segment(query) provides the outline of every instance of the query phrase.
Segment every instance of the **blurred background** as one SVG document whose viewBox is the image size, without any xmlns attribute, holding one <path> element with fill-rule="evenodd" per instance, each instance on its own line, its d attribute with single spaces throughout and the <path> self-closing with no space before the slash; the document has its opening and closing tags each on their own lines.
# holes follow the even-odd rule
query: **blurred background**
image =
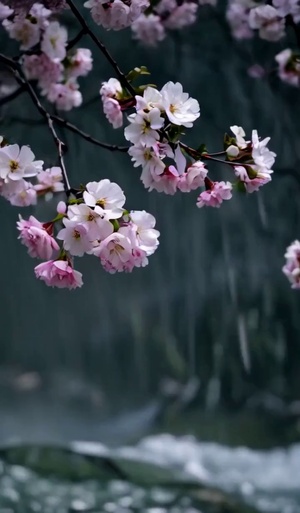
<svg viewBox="0 0 300 513">
<path fill-rule="evenodd" d="M 271 136 L 270 148 L 278 154 L 272 182 L 258 194 L 236 196 L 219 210 L 195 208 L 197 192 L 173 197 L 146 191 L 139 179 L 141 170 L 133 168 L 127 155 L 102 150 L 61 129 L 60 134 L 70 148 L 65 159 L 72 185 L 108 177 L 124 189 L 130 209 L 144 209 L 155 215 L 161 235 L 160 246 L 147 267 L 128 274 L 108 275 L 93 258 L 77 259 L 77 268 L 84 274 L 84 287 L 77 292 L 49 289 L 33 277 L 33 262 L 17 239 L 16 220 L 20 210 L 1 200 L 2 240 L 0 286 L 1 310 L 0 389 L 0 442 L 4 447 L 22 443 L 63 445 L 75 440 L 102 443 L 112 451 L 134 444 L 136 459 L 147 455 L 166 467 L 183 469 L 198 479 L 243 498 L 236 510 L 220 499 L 201 506 L 173 502 L 168 510 L 161 497 L 152 511 L 244 511 L 245 503 L 262 511 L 293 513 L 300 511 L 300 393 L 300 337 L 299 296 L 289 285 L 281 271 L 286 246 L 299 236 L 300 204 L 299 90 L 280 83 L 274 72 L 258 81 L 248 76 L 247 69 L 256 63 L 273 65 L 272 56 L 289 44 L 258 41 L 238 42 L 232 38 L 221 9 L 202 8 L 198 23 L 179 33 L 172 34 L 156 48 L 149 49 L 132 41 L 130 32 L 112 33 L 95 28 L 125 72 L 138 65 L 146 65 L 152 74 L 150 80 L 160 88 L 169 80 L 180 81 L 187 92 L 200 101 L 201 117 L 185 140 L 192 145 L 206 144 L 210 151 L 220 151 L 224 133 L 234 124 L 243 126 L 248 134 L 255 127 L 262 137 Z M 85 131 L 105 142 L 124 144 L 122 129 L 112 130 L 104 116 L 98 93 L 101 82 L 115 75 L 96 48 L 85 38 L 80 46 L 92 48 L 94 60 L 93 77 L 80 80 L 85 104 L 65 116 Z M 24 94 L 1 108 L 1 133 L 11 141 L 30 145 L 37 156 L 53 166 L 56 154 L 47 129 Z M 112 490 L 123 502 L 107 499 L 97 511 L 136 512 L 123 498 L 134 495 L 132 489 Z M 57 204 L 57 196 L 52 201 L 21 211 L 24 218 L 31 213 L 46 221 Z M 16 491 L 14 483 L 33 479 L 13 465 L 11 491 Z M 72 495 L 72 509 L 84 509 L 79 500 L 92 489 L 81 488 Z M 1 51 L 14 55 L 14 44 L 1 32 Z M 41 511 L 64 510 L 58 503 L 42 503 L 35 497 Z M 64 20 L 73 36 L 79 30 L 74 20 L 67 14 Z M 230 170 L 211 168 L 214 174 L 228 180 Z M 26 500 L 18 511 L 40 511 Z M 8 510 L 16 511 L 12 498 Z"/>
</svg>

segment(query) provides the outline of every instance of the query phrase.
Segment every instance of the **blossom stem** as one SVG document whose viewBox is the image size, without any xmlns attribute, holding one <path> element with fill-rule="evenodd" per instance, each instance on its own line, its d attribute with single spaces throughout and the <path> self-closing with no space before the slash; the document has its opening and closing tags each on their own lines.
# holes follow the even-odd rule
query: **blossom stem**
<svg viewBox="0 0 300 513">
<path fill-rule="evenodd" d="M 134 97 L 136 95 L 135 90 L 127 79 L 123 72 L 120 69 L 118 65 L 104 44 L 94 33 L 90 28 L 86 22 L 84 18 L 72 0 L 66 0 L 66 1 L 74 15 L 77 19 L 81 25 L 84 33 L 88 34 L 114 69 L 123 87 L 127 89 Z"/>
</svg>

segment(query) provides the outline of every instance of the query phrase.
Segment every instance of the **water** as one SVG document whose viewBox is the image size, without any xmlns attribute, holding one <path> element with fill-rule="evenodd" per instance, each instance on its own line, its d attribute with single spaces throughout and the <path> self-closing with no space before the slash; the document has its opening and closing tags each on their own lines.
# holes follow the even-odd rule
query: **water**
<svg viewBox="0 0 300 513">
<path fill-rule="evenodd" d="M 177 438 L 168 433 L 143 438 L 137 445 L 110 449 L 100 444 L 88 442 L 73 442 L 65 454 L 62 449 L 28 449 L 28 453 L 15 449 L 14 455 L 0 460 L 0 509 L 3 513 L 24 511 L 29 512 L 58 513 L 90 511 L 106 513 L 197 513 L 229 512 L 244 513 L 256 512 L 277 513 L 300 513 L 300 443 L 285 449 L 276 449 L 265 451 L 256 451 L 243 447 L 231 448 L 214 443 L 202 443 L 190 436 Z M 70 459 L 77 454 L 89 458 L 90 467 L 84 462 Z M 29 469 L 6 461 L 27 461 Z M 84 468 L 86 477 L 78 480 Z M 113 474 L 122 474 L 122 480 Z M 72 481 L 65 475 L 69 472 Z M 92 477 L 99 472 L 101 477 Z M 35 472 L 29 468 L 35 467 Z"/>
</svg>

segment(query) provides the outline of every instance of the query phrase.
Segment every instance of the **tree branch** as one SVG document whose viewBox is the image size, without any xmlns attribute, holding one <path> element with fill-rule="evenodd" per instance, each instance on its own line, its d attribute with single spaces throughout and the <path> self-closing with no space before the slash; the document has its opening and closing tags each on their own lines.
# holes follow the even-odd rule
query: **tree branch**
<svg viewBox="0 0 300 513">
<path fill-rule="evenodd" d="M 60 166 L 61 166 L 64 185 L 65 191 L 67 196 L 69 196 L 71 192 L 71 188 L 68 177 L 64 162 L 63 153 L 65 145 L 59 138 L 54 127 L 53 122 L 50 115 L 42 105 L 30 83 L 26 78 L 21 66 L 19 63 L 7 57 L 0 53 L 0 61 L 4 63 L 8 67 L 12 70 L 16 80 L 20 85 L 20 86 L 25 88 L 27 91 L 37 109 L 47 122 L 48 126 L 58 150 Z"/>
<path fill-rule="evenodd" d="M 89 27 L 84 18 L 73 2 L 73 0 L 66 0 L 66 2 L 81 25 L 85 33 L 89 35 L 94 42 L 114 69 L 121 83 L 128 91 L 133 97 L 136 94 L 134 89 L 124 74 L 120 69 L 116 62 L 111 55 L 101 40 L 99 40 L 92 30 Z"/>
<path fill-rule="evenodd" d="M 85 30 L 82 28 L 79 32 L 73 39 L 68 42 L 67 46 L 67 50 L 69 50 L 78 43 L 85 34 Z"/>
<path fill-rule="evenodd" d="M 58 116 L 54 115 L 50 115 L 51 119 L 56 122 L 61 126 L 67 129 L 93 144 L 113 152 L 116 151 L 123 152 L 127 152 L 130 146 L 123 146 L 113 145 L 106 143 L 104 143 L 91 136 L 90 134 L 86 133 L 80 129 L 75 125 L 71 123 L 67 120 Z"/>
</svg>

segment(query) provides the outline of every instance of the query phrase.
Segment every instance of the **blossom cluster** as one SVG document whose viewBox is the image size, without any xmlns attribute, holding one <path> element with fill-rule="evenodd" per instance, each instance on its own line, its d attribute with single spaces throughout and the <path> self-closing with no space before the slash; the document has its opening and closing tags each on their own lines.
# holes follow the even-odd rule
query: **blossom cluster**
<svg viewBox="0 0 300 513">
<path fill-rule="evenodd" d="M 286 262 L 283 268 L 283 272 L 287 277 L 293 289 L 300 289 L 300 242 L 296 239 L 287 249 L 285 254 Z"/>
<path fill-rule="evenodd" d="M 167 82 L 160 91 L 150 86 L 146 87 L 142 96 L 136 94 L 134 104 L 135 112 L 128 116 L 129 125 L 124 130 L 125 137 L 131 144 L 128 152 L 131 157 L 134 167 L 142 167 L 141 180 L 145 187 L 150 191 L 154 190 L 172 195 L 179 191 L 186 193 L 203 187 L 206 189 L 198 196 L 197 207 L 210 206 L 219 207 L 223 201 L 231 198 L 233 186 L 251 193 L 270 181 L 276 154 L 268 149 L 269 137 L 262 140 L 258 137 L 257 131 L 253 129 L 251 141 L 244 139 L 245 133 L 241 127 L 235 126 L 230 127 L 234 135 L 225 137 L 225 149 L 222 153 L 226 160 L 220 161 L 229 165 L 234 172 L 234 184 L 229 181 L 214 182 L 208 176 L 208 170 L 203 161 L 211 157 L 205 150 L 200 154 L 182 143 L 181 138 L 186 128 L 191 128 L 200 115 L 200 108 L 197 100 L 189 97 L 180 83 Z M 122 90 L 120 83 L 113 78 L 102 85 L 101 94 L 106 115 L 115 128 L 123 123 L 122 103 L 118 98 Z"/>
<path fill-rule="evenodd" d="M 226 16 L 231 28 L 233 35 L 238 39 L 248 39 L 254 36 L 254 31 L 258 31 L 259 37 L 262 39 L 273 42 L 280 40 L 285 36 L 286 24 L 286 17 L 290 15 L 294 23 L 299 23 L 300 19 L 300 5 L 298 0 L 273 0 L 270 2 L 267 1 L 258 3 L 253 0 L 229 0 L 227 10 Z"/>
<path fill-rule="evenodd" d="M 79 90 L 78 77 L 87 75 L 92 68 L 92 59 L 91 50 L 84 48 L 73 49 L 68 50 L 68 33 L 66 28 L 57 21 L 52 19 L 52 11 L 46 8 L 40 3 L 34 3 L 28 13 L 22 11 L 14 14 L 12 10 L 0 5 L 0 19 L 3 19 L 2 24 L 8 33 L 10 37 L 20 42 L 20 48 L 24 51 L 37 49 L 37 52 L 30 55 L 23 54 L 22 63 L 26 77 L 30 80 L 36 80 L 43 95 L 60 110 L 69 110 L 80 105 L 82 101 L 82 96 Z"/>
<path fill-rule="evenodd" d="M 14 206 L 27 206 L 36 204 L 38 196 L 44 195 L 48 200 L 54 192 L 60 192 L 64 190 L 62 179 L 62 172 L 60 167 L 53 167 L 43 170 L 43 161 L 35 160 L 35 155 L 27 145 L 20 148 L 18 144 L 5 144 L 1 135 L 0 137 L 0 195 L 6 199 Z M 34 178 L 36 183 L 33 183 L 27 178 Z"/>
<path fill-rule="evenodd" d="M 154 217 L 145 211 L 128 211 L 124 209 L 125 196 L 119 185 L 107 179 L 103 179 L 98 182 L 88 182 L 82 193 L 82 198 L 78 200 L 74 199 L 67 205 L 61 202 L 58 206 L 58 215 L 53 221 L 42 223 L 32 216 L 27 220 L 20 219 L 17 224 L 21 241 L 27 248 L 30 256 L 47 260 L 35 267 L 36 277 L 42 280 L 49 286 L 64 287 L 71 289 L 82 286 L 82 274 L 73 269 L 73 257 L 81 257 L 86 254 L 96 256 L 106 271 L 110 273 L 114 273 L 123 271 L 130 272 L 136 267 L 145 267 L 148 263 L 148 257 L 154 253 L 158 246 L 159 233 L 155 228 L 156 221 Z M 54 237 L 54 225 L 61 222 L 63 226 Z"/>
<path fill-rule="evenodd" d="M 175 0 L 162 0 L 151 2 L 148 0 L 89 0 L 83 5 L 90 9 L 92 17 L 96 23 L 107 29 L 118 30 L 131 26 L 134 37 L 139 40 L 148 45 L 154 45 L 166 38 L 167 30 L 181 29 L 195 22 L 199 5 L 209 4 L 210 5 L 216 5 L 216 0 L 201 0 L 197 1 L 189 0 L 185 0 L 178 2 Z"/>
<path fill-rule="evenodd" d="M 261 39 L 272 42 L 276 42 L 285 37 L 288 24 L 293 24 L 296 26 L 300 21 L 300 4 L 299 0 L 273 0 L 269 2 L 258 3 L 253 0 L 229 0 L 226 16 L 230 26 L 233 36 L 238 39 L 251 39 L 256 32 Z M 278 65 L 278 75 L 281 80 L 295 86 L 299 86 L 300 82 L 299 59 L 299 53 L 287 48 L 276 55 L 275 59 Z M 251 67 L 248 74 L 252 75 L 252 70 L 256 77 L 263 76 L 265 71 L 261 68 L 258 75 L 256 75 L 256 67 Z"/>
</svg>

